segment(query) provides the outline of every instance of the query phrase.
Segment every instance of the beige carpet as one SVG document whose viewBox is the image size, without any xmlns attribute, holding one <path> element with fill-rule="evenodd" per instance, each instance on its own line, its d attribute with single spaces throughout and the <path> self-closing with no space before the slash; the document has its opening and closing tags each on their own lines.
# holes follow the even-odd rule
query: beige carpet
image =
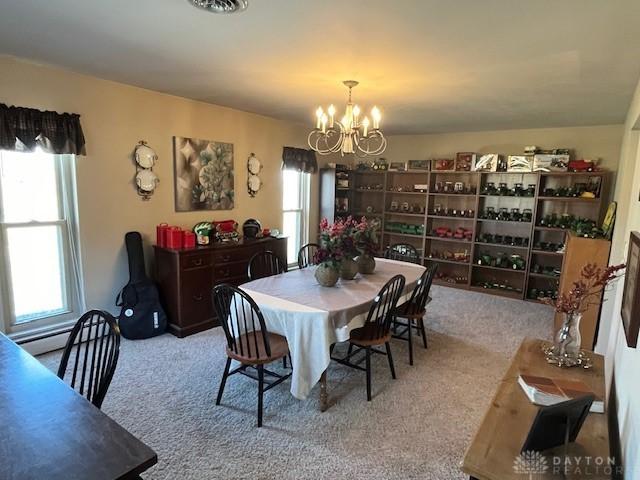
<svg viewBox="0 0 640 480">
<path fill-rule="evenodd" d="M 364 373 L 333 364 L 329 371 L 330 396 L 336 403 L 325 413 L 318 412 L 317 386 L 306 401 L 295 400 L 289 393 L 288 381 L 265 394 L 265 427 L 255 428 L 256 383 L 237 374 L 228 380 L 221 407 L 213 405 L 224 363 L 223 332 L 218 328 L 180 340 L 168 334 L 145 341 L 123 341 L 119 365 L 102 410 L 157 451 L 159 463 L 144 475 L 145 479 L 417 479 L 463 479 L 458 465 L 514 350 L 525 336 L 550 338 L 552 319 L 550 307 L 434 286 L 427 323 L 430 346 L 426 351 L 416 342 L 414 367 L 408 365 L 406 343 L 394 341 L 392 345 L 398 378 L 391 380 L 385 356 L 374 356 L 373 402 L 366 402 Z M 55 352 L 38 358 L 54 371 L 60 354 Z"/>
</svg>

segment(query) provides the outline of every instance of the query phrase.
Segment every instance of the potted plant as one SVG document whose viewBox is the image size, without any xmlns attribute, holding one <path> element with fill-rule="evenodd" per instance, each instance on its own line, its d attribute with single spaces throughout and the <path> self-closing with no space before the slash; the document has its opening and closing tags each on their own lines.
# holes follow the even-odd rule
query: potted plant
<svg viewBox="0 0 640 480">
<path fill-rule="evenodd" d="M 581 271 L 581 279 L 575 282 L 569 292 L 563 293 L 556 299 L 548 298 L 542 298 L 543 302 L 554 307 L 555 311 L 563 315 L 563 324 L 556 334 L 553 345 L 545 349 L 547 361 L 562 367 L 571 367 L 579 365 L 589 366 L 590 360 L 582 354 L 581 347 L 580 323 L 583 314 L 591 305 L 600 305 L 602 293 L 606 286 L 620 276 L 618 272 L 625 268 L 624 264 L 609 266 L 603 269 L 593 264 L 586 264 Z"/>
<path fill-rule="evenodd" d="M 363 216 L 359 222 L 355 222 L 353 229 L 353 235 L 356 248 L 360 255 L 355 259 L 358 265 L 358 271 L 362 274 L 372 274 L 375 270 L 376 265 L 374 255 L 378 248 L 378 229 L 379 225 L 377 221 L 369 221 Z"/>
<path fill-rule="evenodd" d="M 329 224 L 327 219 L 323 219 L 320 224 L 319 247 L 314 255 L 314 262 L 317 266 L 314 274 L 316 279 L 320 285 L 328 287 L 333 286 L 338 282 L 341 263 L 343 259 L 342 243 L 343 225 Z"/>
</svg>

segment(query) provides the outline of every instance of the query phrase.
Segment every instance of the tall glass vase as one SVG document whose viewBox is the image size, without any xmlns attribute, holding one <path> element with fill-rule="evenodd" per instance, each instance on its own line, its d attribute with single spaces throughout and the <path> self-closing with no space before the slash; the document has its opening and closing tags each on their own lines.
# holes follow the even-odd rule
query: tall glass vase
<svg viewBox="0 0 640 480">
<path fill-rule="evenodd" d="M 581 366 L 588 369 L 591 365 L 590 358 L 585 355 L 581 348 L 581 343 L 580 324 L 582 317 L 582 313 L 575 312 L 573 313 L 565 313 L 562 326 L 556 333 L 553 345 L 545 349 L 547 361 L 560 367 L 570 367 Z"/>
</svg>

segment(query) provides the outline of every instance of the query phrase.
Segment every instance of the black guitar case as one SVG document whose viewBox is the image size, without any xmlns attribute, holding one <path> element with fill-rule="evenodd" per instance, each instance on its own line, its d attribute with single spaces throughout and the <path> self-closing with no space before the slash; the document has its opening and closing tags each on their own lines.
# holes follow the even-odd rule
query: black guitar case
<svg viewBox="0 0 640 480">
<path fill-rule="evenodd" d="M 116 300 L 116 305 L 121 307 L 119 318 L 119 325 L 121 333 L 126 339 L 145 339 L 164 333 L 167 325 L 167 318 L 159 300 L 159 295 L 156 285 L 146 276 L 142 239 L 139 232 L 128 232 L 125 236 L 125 242 L 128 258 L 130 279 L 119 293 Z"/>
</svg>

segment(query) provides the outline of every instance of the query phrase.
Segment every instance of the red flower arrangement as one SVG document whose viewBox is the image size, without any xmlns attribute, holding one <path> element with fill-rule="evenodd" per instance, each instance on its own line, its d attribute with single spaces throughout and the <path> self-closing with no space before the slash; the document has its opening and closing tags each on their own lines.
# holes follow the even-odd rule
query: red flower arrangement
<svg viewBox="0 0 640 480">
<path fill-rule="evenodd" d="M 581 279 L 575 282 L 569 293 L 563 293 L 556 299 L 547 298 L 541 299 L 544 303 L 554 307 L 557 313 L 574 314 L 585 312 L 590 306 L 599 304 L 601 294 L 608 284 L 616 280 L 620 276 L 619 272 L 625 268 L 624 264 L 609 266 L 604 269 L 598 267 L 594 264 L 589 263 L 584 266 L 581 271 Z"/>
<path fill-rule="evenodd" d="M 320 226 L 319 244 L 320 246 L 314 255 L 314 264 L 321 264 L 330 263 L 337 268 L 344 258 L 348 258 L 352 259 L 360 253 L 373 254 L 376 250 L 378 245 L 377 240 L 377 225 L 373 222 L 368 222 L 366 218 L 362 217 L 360 221 L 355 220 L 350 216 L 344 220 L 340 219 L 331 225 L 326 218 L 321 221 Z"/>
</svg>

